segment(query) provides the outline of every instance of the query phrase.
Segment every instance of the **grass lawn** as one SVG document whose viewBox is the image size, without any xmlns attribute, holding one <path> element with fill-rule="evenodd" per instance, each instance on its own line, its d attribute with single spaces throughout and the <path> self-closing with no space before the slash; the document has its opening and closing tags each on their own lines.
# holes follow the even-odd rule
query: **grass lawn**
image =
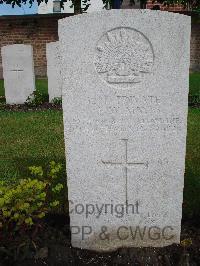
<svg viewBox="0 0 200 266">
<path fill-rule="evenodd" d="M 196 215 L 200 215 L 200 109 L 193 108 L 189 108 L 188 122 L 187 143 L 186 162 L 185 179 L 184 200 L 185 204 L 184 205 L 186 213 L 192 212 L 196 214 Z"/>
<path fill-rule="evenodd" d="M 31 165 L 45 166 L 49 162 L 53 160 L 65 163 L 64 146 L 62 112 L 60 111 L 46 110 L 48 111 L 32 112 L 20 112 L 0 111 L 0 152 L 0 178 L 4 178 L 23 177 L 27 177 L 27 167 Z"/>
<path fill-rule="evenodd" d="M 191 85 L 189 85 L 190 89 L 190 95 L 200 95 L 200 73 L 191 73 L 190 76 L 189 84 Z"/>
</svg>

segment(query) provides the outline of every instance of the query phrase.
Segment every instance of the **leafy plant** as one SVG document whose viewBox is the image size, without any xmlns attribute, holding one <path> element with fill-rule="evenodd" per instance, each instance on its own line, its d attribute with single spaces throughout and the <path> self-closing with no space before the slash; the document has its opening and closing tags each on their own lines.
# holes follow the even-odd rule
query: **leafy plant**
<svg viewBox="0 0 200 266">
<path fill-rule="evenodd" d="M 5 103 L 0 101 L 0 110 L 5 110 L 6 106 L 6 104 Z"/>
<path fill-rule="evenodd" d="M 188 98 L 188 102 L 189 106 L 199 106 L 200 104 L 200 95 L 189 95 Z"/>
<path fill-rule="evenodd" d="M 40 166 L 33 166 L 29 167 L 30 173 L 31 171 L 32 178 L 17 180 L 13 183 L 4 181 L 0 181 L 0 239 L 9 236 L 7 235 L 14 237 L 14 234 L 22 230 L 27 231 L 32 227 L 37 228 L 40 223 L 42 218 L 49 212 L 56 209 L 60 204 L 60 198 L 62 198 L 61 192 L 64 188 L 64 184 L 61 183 L 59 174 L 60 174 L 62 169 L 62 165 L 53 161 L 49 165 L 48 169 L 46 173 Z"/>
<path fill-rule="evenodd" d="M 36 90 L 37 91 L 35 91 L 27 98 L 26 103 L 28 106 L 35 107 L 41 105 L 46 102 L 48 102 L 48 95 L 40 93 L 40 92 Z"/>
<path fill-rule="evenodd" d="M 62 98 L 60 97 L 55 97 L 52 101 L 53 104 L 58 105 L 62 105 Z"/>
</svg>

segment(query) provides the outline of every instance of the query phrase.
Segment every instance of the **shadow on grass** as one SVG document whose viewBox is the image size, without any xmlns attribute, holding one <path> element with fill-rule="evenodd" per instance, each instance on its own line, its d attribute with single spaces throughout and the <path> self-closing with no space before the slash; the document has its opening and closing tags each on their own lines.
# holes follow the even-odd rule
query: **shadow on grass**
<svg viewBox="0 0 200 266">
<path fill-rule="evenodd" d="M 192 168 L 188 168 L 187 171 L 184 182 L 184 186 L 183 205 L 183 218 L 187 220 L 190 219 L 196 219 L 196 221 L 200 221 L 200 180 L 199 176 L 197 176 L 195 172 L 193 172 Z"/>
</svg>

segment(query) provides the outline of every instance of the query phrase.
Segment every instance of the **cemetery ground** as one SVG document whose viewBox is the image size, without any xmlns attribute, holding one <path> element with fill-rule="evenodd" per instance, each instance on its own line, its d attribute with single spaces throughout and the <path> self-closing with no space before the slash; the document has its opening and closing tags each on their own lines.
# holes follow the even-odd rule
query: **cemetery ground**
<svg viewBox="0 0 200 266">
<path fill-rule="evenodd" d="M 13 183 L 17 180 L 23 178 L 31 177 L 28 167 L 33 166 L 41 166 L 45 172 L 50 162 L 54 161 L 62 164 L 62 168 L 60 173 L 61 181 L 64 187 L 59 194 L 60 203 L 59 207 L 46 214 L 46 217 L 42 219 L 36 231 L 32 230 L 26 231 L 28 238 L 25 233 L 16 235 L 16 239 L 8 238 L 6 243 L 2 245 L 0 240 L 0 266 L 5 265 L 27 265 L 129 265 L 200 265 L 200 230 L 199 226 L 200 220 L 200 135 L 200 110 L 199 105 L 196 101 L 200 94 L 200 73 L 192 73 L 190 77 L 190 89 L 191 105 L 188 112 L 188 123 L 187 146 L 185 180 L 181 245 L 175 245 L 163 248 L 145 248 L 141 249 L 137 248 L 123 249 L 110 253 L 97 253 L 71 248 L 70 243 L 69 220 L 67 210 L 65 161 L 63 127 L 62 112 L 60 107 L 56 107 L 52 109 L 50 105 L 43 103 L 39 106 L 23 107 L 5 107 L 4 102 L 4 98 L 3 81 L 0 81 L 0 124 L 0 181 L 5 180 Z M 47 80 L 37 80 L 36 83 L 37 90 L 43 95 L 47 95 Z M 41 173 L 41 178 L 45 177 Z"/>
</svg>

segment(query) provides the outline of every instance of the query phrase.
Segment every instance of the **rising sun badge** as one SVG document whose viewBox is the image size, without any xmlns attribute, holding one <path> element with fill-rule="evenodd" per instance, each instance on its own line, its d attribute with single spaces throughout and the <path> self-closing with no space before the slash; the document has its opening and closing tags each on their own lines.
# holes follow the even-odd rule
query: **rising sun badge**
<svg viewBox="0 0 200 266">
<path fill-rule="evenodd" d="M 113 29 L 104 34 L 100 39 L 97 45 L 95 59 L 94 63 L 97 71 L 103 79 L 112 85 L 127 87 L 128 85 L 135 84 L 141 82 L 143 78 L 146 74 L 151 73 L 154 61 L 154 55 L 152 46 L 148 39 L 140 32 L 130 28 L 121 27 Z"/>
</svg>

